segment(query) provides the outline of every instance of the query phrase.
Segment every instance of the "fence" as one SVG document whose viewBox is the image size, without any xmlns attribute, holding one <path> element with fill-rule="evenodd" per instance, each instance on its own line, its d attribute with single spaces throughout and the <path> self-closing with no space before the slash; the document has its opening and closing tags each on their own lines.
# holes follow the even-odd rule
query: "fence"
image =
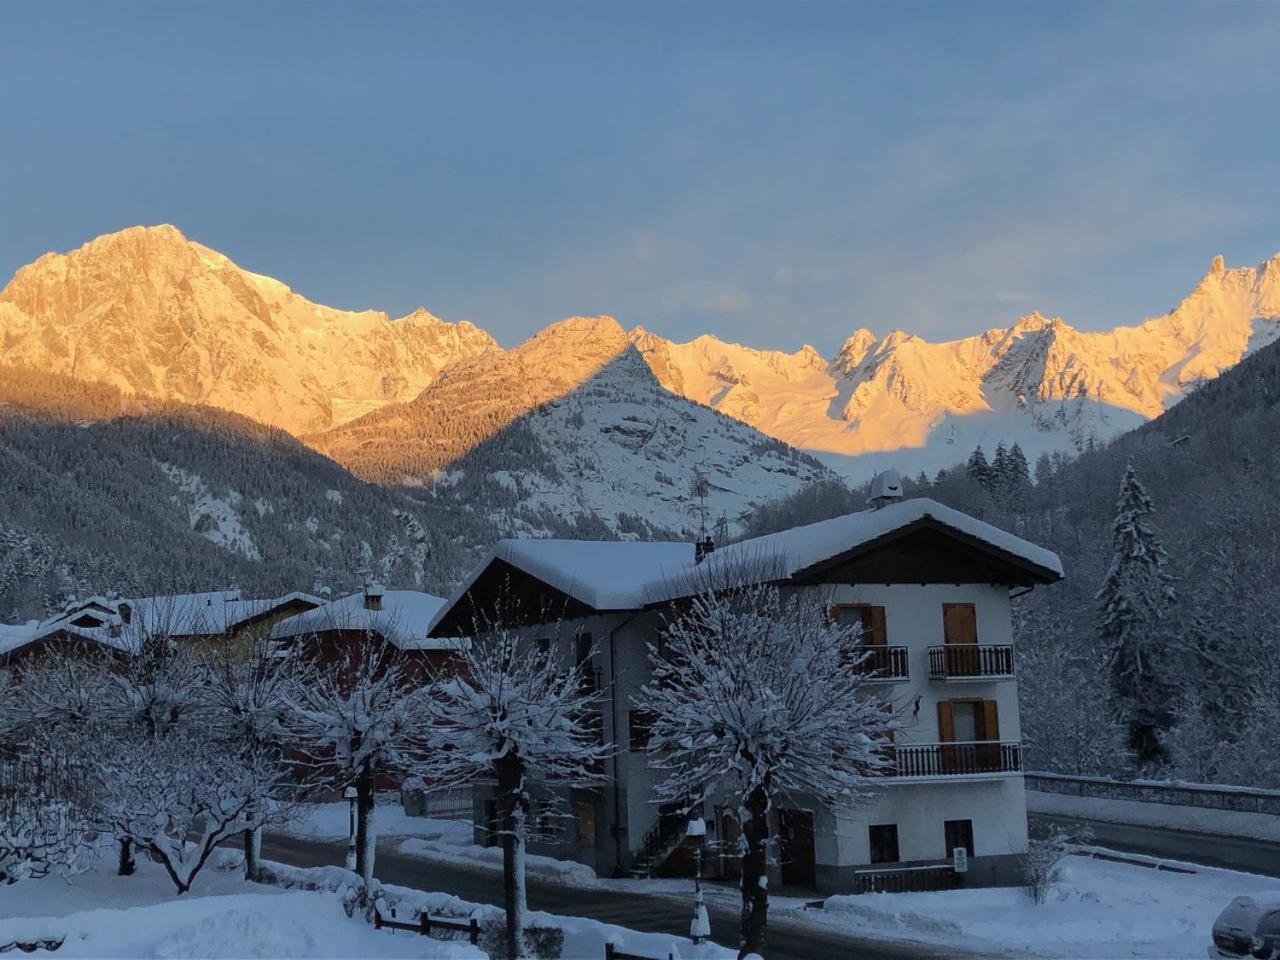
<svg viewBox="0 0 1280 960">
<path fill-rule="evenodd" d="M 855 874 L 855 893 L 890 893 L 923 892 L 952 889 L 962 884 L 962 878 L 951 866 L 932 866 L 928 867 L 902 868 L 879 871 L 862 871 Z"/>
<path fill-rule="evenodd" d="M 465 820 L 470 821 L 473 817 L 473 790 L 469 787 L 460 787 L 428 790 L 419 785 L 414 787 L 403 787 L 401 793 L 402 806 L 408 815 L 447 820 Z"/>
<path fill-rule="evenodd" d="M 416 922 L 407 922 L 394 919 L 394 910 L 392 918 L 384 918 L 380 910 L 374 909 L 374 929 L 406 930 L 428 936 L 434 931 L 443 931 L 467 933 L 470 944 L 477 945 L 479 938 L 479 922 L 473 917 L 464 922 L 460 920 L 442 917 L 433 917 L 425 912 L 421 914 Z"/>
<path fill-rule="evenodd" d="M 667 955 L 663 957 L 653 957 L 645 955 L 629 953 L 621 951 L 611 942 L 605 942 L 604 956 L 605 960 L 675 960 L 675 955 L 673 951 L 669 951 Z"/>
<path fill-rule="evenodd" d="M 894 760 L 894 765 L 886 771 L 886 777 L 936 777 L 1002 773 L 1017 773 L 1021 768 L 1020 744 L 1013 742 L 980 742 L 894 745 L 889 748 L 887 755 Z"/>
<path fill-rule="evenodd" d="M 1280 816 L 1280 792 L 1239 787 L 1204 785 L 1119 781 L 1104 778 L 1066 775 L 1040 772 L 1029 772 L 1025 774 L 1026 789 L 1038 792 L 1087 798 L 1124 800 L 1246 813 L 1256 813 Z"/>
</svg>

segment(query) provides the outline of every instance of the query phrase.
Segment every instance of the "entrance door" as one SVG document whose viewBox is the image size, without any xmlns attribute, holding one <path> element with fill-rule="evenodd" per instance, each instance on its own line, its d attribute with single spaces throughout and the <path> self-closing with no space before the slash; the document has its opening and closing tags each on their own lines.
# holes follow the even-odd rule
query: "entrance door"
<svg viewBox="0 0 1280 960">
<path fill-rule="evenodd" d="M 814 833 L 813 815 L 811 811 L 780 809 L 779 814 L 779 828 L 782 849 L 781 878 L 783 885 L 811 888 L 816 886 L 816 855 Z"/>
<path fill-rule="evenodd" d="M 976 612 L 974 604 L 943 604 L 946 667 L 948 676 L 976 676 L 980 674 L 979 652 L 977 647 Z"/>
</svg>

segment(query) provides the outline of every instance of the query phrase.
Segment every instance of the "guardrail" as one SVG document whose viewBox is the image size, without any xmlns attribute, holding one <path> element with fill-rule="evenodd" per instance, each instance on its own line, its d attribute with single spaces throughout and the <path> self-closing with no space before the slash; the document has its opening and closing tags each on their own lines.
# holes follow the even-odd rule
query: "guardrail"
<svg viewBox="0 0 1280 960">
<path fill-rule="evenodd" d="M 1015 660 L 1012 645 L 987 645 L 953 644 L 930 647 L 928 653 L 930 678 L 935 680 L 1003 678 L 1015 676 Z"/>
<path fill-rule="evenodd" d="M 869 645 L 859 649 L 865 656 L 857 666 L 858 671 L 868 674 L 867 680 L 871 682 L 880 681 L 890 682 L 910 679 L 908 648 L 903 646 L 879 646 Z"/>
<path fill-rule="evenodd" d="M 886 755 L 893 763 L 884 773 L 885 776 L 895 778 L 969 776 L 1021 772 L 1020 742 L 983 741 L 892 745 L 884 749 Z"/>
<path fill-rule="evenodd" d="M 1105 778 L 1067 775 L 1042 772 L 1027 772 L 1025 776 L 1026 789 L 1044 793 L 1090 798 L 1124 800 L 1248 813 L 1256 813 L 1280 816 L 1280 792 L 1232 786 L 1173 784 L 1138 781 L 1118 781 Z"/>
</svg>

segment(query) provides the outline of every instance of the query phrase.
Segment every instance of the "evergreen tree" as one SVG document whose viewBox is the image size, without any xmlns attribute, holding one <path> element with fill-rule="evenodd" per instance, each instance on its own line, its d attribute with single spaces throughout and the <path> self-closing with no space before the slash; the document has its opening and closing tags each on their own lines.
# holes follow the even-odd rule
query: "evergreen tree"
<svg viewBox="0 0 1280 960">
<path fill-rule="evenodd" d="M 1171 724 L 1170 701 L 1173 688 L 1167 677 L 1172 650 L 1162 627 L 1166 610 L 1176 597 L 1166 567 L 1166 554 L 1147 521 L 1153 511 L 1153 502 L 1137 478 L 1132 462 L 1128 463 L 1122 480 L 1113 529 L 1113 557 L 1097 599 L 1099 606 L 1099 635 L 1110 664 L 1113 695 L 1129 727 L 1130 744 L 1140 762 L 1151 762 L 1164 757 L 1161 735 Z"/>
<path fill-rule="evenodd" d="M 998 496 L 1003 495 L 1008 489 L 1010 485 L 1010 466 L 1008 452 L 1003 441 L 999 441 L 997 445 L 990 469 L 991 481 L 990 485 L 992 492 Z"/>
<path fill-rule="evenodd" d="M 1044 488 L 1052 481 L 1054 473 L 1053 461 L 1051 460 L 1050 456 L 1047 452 L 1041 454 L 1037 459 L 1034 474 L 1034 481 L 1036 486 L 1040 488 Z"/>
<path fill-rule="evenodd" d="M 969 479 L 977 483 L 985 489 L 991 489 L 992 476 L 991 469 L 980 445 L 978 445 L 970 456 L 967 463 L 967 475 Z"/>
</svg>

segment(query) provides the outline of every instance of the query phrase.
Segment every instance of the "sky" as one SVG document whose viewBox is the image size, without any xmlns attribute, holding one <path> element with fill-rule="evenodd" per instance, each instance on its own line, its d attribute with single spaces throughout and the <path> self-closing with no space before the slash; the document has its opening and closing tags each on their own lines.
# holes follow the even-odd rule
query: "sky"
<svg viewBox="0 0 1280 960">
<path fill-rule="evenodd" d="M 421 304 L 447 320 L 472 319 L 509 346 L 564 315 L 605 313 L 679 340 L 707 332 L 752 346 L 833 351 L 856 328 L 903 329 L 932 339 L 966 336 L 1038 309 L 1087 330 L 1134 322 L 1170 310 L 1222 252 L 1230 265 L 1254 265 L 1280 250 L 1280 3 L 770 3 L 482 2 L 473 3 L 7 3 L 0 6 L 0 276 L 39 256 L 136 223 L 166 223 L 321 304 L 402 314 Z"/>
</svg>

